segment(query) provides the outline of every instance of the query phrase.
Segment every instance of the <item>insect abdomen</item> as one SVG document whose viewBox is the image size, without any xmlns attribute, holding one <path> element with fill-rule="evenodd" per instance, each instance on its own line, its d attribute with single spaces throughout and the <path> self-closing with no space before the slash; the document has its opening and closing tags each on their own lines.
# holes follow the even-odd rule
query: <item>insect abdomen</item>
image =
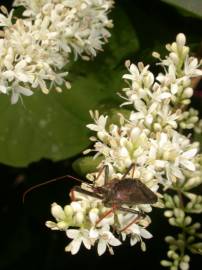
<svg viewBox="0 0 202 270">
<path fill-rule="evenodd" d="M 128 204 L 152 204 L 157 202 L 157 196 L 144 184 L 139 180 L 133 179 L 128 178 L 128 179 L 123 180 L 116 183 L 114 187 L 114 194 L 116 198 L 116 200 L 123 204 L 125 203 Z"/>
</svg>

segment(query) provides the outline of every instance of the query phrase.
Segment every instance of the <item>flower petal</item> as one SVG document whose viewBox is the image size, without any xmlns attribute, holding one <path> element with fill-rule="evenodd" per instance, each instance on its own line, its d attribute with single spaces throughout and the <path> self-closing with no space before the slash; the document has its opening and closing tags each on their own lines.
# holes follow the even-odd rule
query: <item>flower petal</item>
<svg viewBox="0 0 202 270">
<path fill-rule="evenodd" d="M 140 228 L 140 233 L 143 238 L 148 239 L 152 238 L 153 236 L 150 232 L 143 228 Z"/>
<path fill-rule="evenodd" d="M 190 158 L 194 157 L 196 154 L 198 150 L 199 149 L 193 148 L 195 149 L 191 149 L 187 151 L 182 154 L 182 157 L 190 159 L 188 158 Z"/>
<path fill-rule="evenodd" d="M 106 241 L 102 239 L 100 239 L 98 243 L 97 249 L 98 253 L 99 257 L 100 256 L 105 253 L 106 249 Z"/>
<path fill-rule="evenodd" d="M 114 237 L 110 237 L 110 239 L 108 241 L 109 244 L 113 246 L 117 246 L 121 245 L 121 241 L 113 236 Z"/>
<path fill-rule="evenodd" d="M 76 255 L 74 254 L 78 253 L 79 250 L 82 242 L 81 238 L 77 238 L 79 239 L 76 239 L 71 242 L 72 244 L 71 251 L 72 255 Z"/>
<path fill-rule="evenodd" d="M 90 250 L 91 248 L 91 244 L 89 239 L 87 238 L 83 238 L 83 243 L 86 248 L 86 249 Z"/>
<path fill-rule="evenodd" d="M 13 91 L 11 98 L 11 104 L 16 104 L 18 101 L 20 95 L 19 94 L 19 93 Z"/>
<path fill-rule="evenodd" d="M 195 171 L 195 166 L 191 161 L 185 160 L 180 161 L 180 163 L 186 168 L 191 171 Z"/>
<path fill-rule="evenodd" d="M 66 231 L 66 235 L 71 239 L 75 239 L 74 238 L 78 237 L 79 233 L 79 230 L 73 229 L 69 229 Z"/>
</svg>

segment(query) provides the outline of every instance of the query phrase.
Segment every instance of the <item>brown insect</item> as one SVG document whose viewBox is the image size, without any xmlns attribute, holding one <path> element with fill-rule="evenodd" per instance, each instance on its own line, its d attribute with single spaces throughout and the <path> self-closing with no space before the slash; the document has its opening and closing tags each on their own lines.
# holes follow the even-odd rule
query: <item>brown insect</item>
<svg viewBox="0 0 202 270">
<path fill-rule="evenodd" d="M 46 184 L 67 178 L 76 180 L 82 183 L 86 183 L 92 191 L 85 190 L 79 186 L 74 186 L 71 191 L 71 197 L 72 201 L 76 200 L 74 192 L 76 191 L 101 200 L 104 206 L 111 208 L 110 210 L 105 212 L 97 222 L 96 225 L 107 216 L 114 212 L 118 210 L 125 212 L 132 213 L 136 215 L 134 219 L 125 227 L 120 230 L 121 231 L 125 230 L 140 219 L 145 217 L 145 213 L 129 208 L 132 206 L 142 204 L 153 204 L 157 202 L 157 198 L 156 194 L 151 191 L 148 187 L 139 180 L 134 178 L 127 178 L 127 176 L 132 169 L 134 175 L 135 166 L 133 163 L 128 169 L 121 179 L 113 179 L 109 181 L 109 170 L 108 166 L 104 166 L 100 171 L 97 177 L 97 180 L 104 170 L 104 185 L 97 187 L 93 184 L 88 183 L 69 175 L 64 176 L 54 179 L 48 181 L 33 187 L 32 187 L 25 192 L 23 196 L 23 202 L 25 197 L 29 192 L 37 187 L 42 186 Z M 123 204 L 127 205 L 129 207 L 122 207 Z"/>
<path fill-rule="evenodd" d="M 111 209 L 105 213 L 103 215 L 97 222 L 97 224 L 103 219 L 110 214 L 116 210 L 132 213 L 137 215 L 128 225 L 120 231 L 124 231 L 141 217 L 145 217 L 145 214 L 139 211 L 130 208 L 128 208 L 133 205 L 146 204 L 153 204 L 157 202 L 157 198 L 156 194 L 151 191 L 147 186 L 137 179 L 131 178 L 127 178 L 127 176 L 132 169 L 135 170 L 135 166 L 133 163 L 126 172 L 121 179 L 112 179 L 110 182 L 108 178 L 109 170 L 108 166 L 104 166 L 98 175 L 97 179 L 99 178 L 103 170 L 105 170 L 104 185 L 100 187 L 96 187 L 90 184 L 92 191 L 88 191 L 84 189 L 79 186 L 74 187 L 71 192 L 72 196 L 72 200 L 75 200 L 74 191 L 76 191 L 93 197 L 101 200 L 106 207 L 110 207 Z M 122 204 L 126 204 L 128 207 L 123 207 Z"/>
</svg>

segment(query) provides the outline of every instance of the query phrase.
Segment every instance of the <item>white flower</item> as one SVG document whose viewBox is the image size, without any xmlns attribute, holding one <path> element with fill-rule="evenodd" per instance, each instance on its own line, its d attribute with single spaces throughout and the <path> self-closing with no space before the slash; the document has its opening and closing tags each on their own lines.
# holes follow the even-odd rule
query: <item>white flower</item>
<svg viewBox="0 0 202 270">
<path fill-rule="evenodd" d="M 13 83 L 12 88 L 13 86 L 12 91 L 11 100 L 11 104 L 15 104 L 17 103 L 19 98 L 21 94 L 27 96 L 31 96 L 33 93 L 34 92 L 29 89 L 30 88 L 26 88 L 17 84 L 18 83 Z"/>
<path fill-rule="evenodd" d="M 112 27 L 112 21 L 108 19 L 107 12 L 112 8 L 113 0 L 62 0 L 36 0 L 32 1 L 22 0 L 15 0 L 14 6 L 24 5 L 26 9 L 23 14 L 28 17 L 21 19 L 13 20 L 16 22 L 12 24 L 13 9 L 9 15 L 6 10 L 5 14 L 0 14 L 0 26 L 3 26 L 4 36 L 0 41 L 1 50 L 0 53 L 0 60 L 1 64 L 0 71 L 0 92 L 6 94 L 12 92 L 12 103 L 16 103 L 21 95 L 32 95 L 34 89 L 39 88 L 44 94 L 48 94 L 51 89 L 55 88 L 57 92 L 61 92 L 63 83 L 69 89 L 69 84 L 66 80 L 67 72 L 59 72 L 68 63 L 70 53 L 73 52 L 76 60 L 79 54 L 85 61 L 97 55 L 97 51 L 102 51 L 102 45 L 107 41 L 110 36 L 109 28 Z"/>
<path fill-rule="evenodd" d="M 4 28 L 4 38 L 0 40 L 1 49 L 0 54 L 0 60 L 2 64 L 0 68 L 0 91 L 3 93 L 8 93 L 12 92 L 12 103 L 16 103 L 20 95 L 24 95 L 29 96 L 33 94 L 33 90 L 38 87 L 43 92 L 47 94 L 49 92 L 47 82 L 51 80 L 51 86 L 57 85 L 58 87 L 65 82 L 64 78 L 68 73 L 59 73 L 56 68 L 54 57 L 58 57 L 60 63 L 60 58 L 59 53 L 51 54 L 51 49 L 44 45 L 41 37 L 43 37 L 42 30 L 38 30 L 32 22 L 19 19 L 18 18 L 14 24 Z M 64 60 L 62 65 L 64 65 Z"/>
<path fill-rule="evenodd" d="M 150 72 L 148 70 L 149 66 L 144 67 L 142 63 L 138 63 L 138 67 L 134 64 L 129 65 L 131 64 L 128 62 L 126 62 L 127 67 L 128 65 L 128 70 L 129 70 L 131 74 L 127 74 L 123 75 L 123 79 L 131 80 L 132 82 L 132 87 L 135 88 L 141 87 L 144 88 L 150 88 L 152 85 L 154 81 L 154 75 Z"/>
<path fill-rule="evenodd" d="M 130 73 L 131 74 L 124 74 L 122 78 L 130 81 L 129 84 L 132 87 L 128 88 L 124 88 L 123 90 L 127 96 L 123 98 L 129 101 L 123 103 L 122 105 L 133 104 L 136 106 L 140 101 L 142 106 L 144 106 L 143 102 L 141 102 L 141 99 L 146 100 L 148 95 L 150 95 L 150 87 L 153 85 L 154 81 L 154 75 L 149 71 L 148 70 L 149 66 L 144 67 L 142 63 L 138 63 L 138 66 L 131 64 L 127 60 L 126 65 Z"/>
<path fill-rule="evenodd" d="M 0 14 L 0 27 L 6 27 L 4 26 L 8 27 L 12 25 L 12 21 L 13 11 L 15 10 L 12 10 L 9 14 L 6 8 L 5 10 L 5 8 L 1 6 L 1 11 L 5 13 L 5 15 L 1 13 Z"/>
<path fill-rule="evenodd" d="M 80 54 L 85 60 L 89 59 L 89 55 L 95 57 L 98 51 L 102 50 L 102 45 L 107 41 L 110 36 L 108 29 L 112 27 L 112 21 L 108 19 L 107 14 L 113 4 L 112 0 L 70 0 L 46 0 L 40 1 L 36 0 L 32 1 L 22 0 L 15 1 L 15 6 L 24 5 L 26 8 L 24 15 L 33 18 L 39 26 L 43 25 L 47 30 L 57 34 L 50 44 L 54 44 L 55 47 L 61 51 L 63 55 L 67 55 L 72 49 L 76 59 Z M 44 20 L 47 23 L 43 24 Z"/>
<path fill-rule="evenodd" d="M 187 57 L 185 62 L 184 69 L 184 73 L 186 76 L 193 77 L 202 76 L 202 70 L 197 68 L 201 65 L 198 63 L 198 59 L 194 57 Z"/>
<path fill-rule="evenodd" d="M 190 144 L 190 141 L 185 137 L 176 132 L 172 131 L 172 140 L 170 140 L 168 134 L 162 133 L 157 135 L 157 140 L 151 140 L 151 146 L 149 154 L 150 163 L 153 163 L 158 171 L 161 171 L 165 169 L 168 180 L 172 182 L 176 180 L 176 178 L 183 180 L 184 179 L 183 168 L 191 171 L 195 171 L 194 158 L 198 150 L 197 144 Z"/>
<path fill-rule="evenodd" d="M 97 112 L 96 110 L 94 114 L 92 111 L 90 111 L 91 115 L 93 118 L 95 122 L 95 124 L 88 124 L 87 127 L 92 130 L 97 132 L 97 136 L 102 140 L 104 140 L 107 135 L 106 129 L 106 125 L 108 117 L 109 116 L 102 116 L 104 115 L 99 116 L 98 110 Z"/>
<path fill-rule="evenodd" d="M 133 246 L 138 242 L 142 240 L 141 239 L 142 237 L 146 239 L 149 239 L 153 237 L 151 233 L 146 230 L 147 229 L 142 228 L 136 224 L 132 224 L 130 230 L 131 228 L 132 233 L 130 239 L 130 245 Z"/>
<path fill-rule="evenodd" d="M 66 245 L 65 251 L 71 252 L 72 255 L 75 255 L 79 250 L 82 243 L 83 243 L 86 248 L 89 249 L 91 248 L 91 243 L 89 237 L 89 231 L 85 229 L 77 229 L 79 230 L 73 229 L 69 229 L 65 231 L 67 235 L 70 239 L 73 239 L 67 247 Z"/>
<path fill-rule="evenodd" d="M 15 0 L 13 4 L 13 6 L 24 6 L 26 9 L 23 14 L 25 16 L 29 16 L 34 15 L 40 12 L 41 8 L 46 4 L 52 2 L 52 0 L 32 0 L 34 1 L 26 0 Z"/>
<path fill-rule="evenodd" d="M 152 234 L 147 230 L 140 225 L 138 223 L 138 216 L 130 213 L 125 214 L 121 213 L 118 214 L 118 219 L 120 224 L 121 230 L 125 227 L 124 231 L 121 231 L 121 235 L 123 240 L 125 240 L 127 235 L 130 235 L 130 242 L 131 246 L 135 245 L 137 242 L 142 241 L 142 237 L 146 239 L 148 239 L 152 238 Z M 146 219 L 140 221 L 143 223 L 147 226 L 151 222 Z M 133 220 L 134 220 L 134 223 L 130 224 Z M 131 224 L 130 225 L 130 226 L 127 225 Z"/>
<path fill-rule="evenodd" d="M 109 230 L 109 227 L 106 227 L 106 226 L 98 230 L 93 229 L 91 230 L 89 235 L 92 239 L 96 240 L 98 239 L 97 249 L 98 253 L 99 256 L 103 255 L 108 247 L 109 250 L 111 254 L 113 254 L 113 250 L 111 246 L 117 246 L 121 245 L 121 241 L 116 238 Z"/>
</svg>

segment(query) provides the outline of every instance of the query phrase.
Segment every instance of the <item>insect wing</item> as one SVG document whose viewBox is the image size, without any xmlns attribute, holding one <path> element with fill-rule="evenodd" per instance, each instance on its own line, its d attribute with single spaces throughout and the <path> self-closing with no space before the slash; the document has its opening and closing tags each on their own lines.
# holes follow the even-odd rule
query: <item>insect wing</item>
<svg viewBox="0 0 202 270">
<path fill-rule="evenodd" d="M 137 180 L 137 185 L 138 183 L 139 188 L 142 192 L 143 195 L 144 193 L 145 199 L 145 203 L 153 204 L 157 202 L 158 198 L 156 194 L 144 184 L 141 181 Z"/>
<path fill-rule="evenodd" d="M 157 196 L 144 184 L 140 181 L 136 179 L 125 179 L 116 184 L 116 191 L 118 198 L 122 201 L 123 205 L 124 203 L 129 204 L 152 204 L 157 202 Z"/>
</svg>

